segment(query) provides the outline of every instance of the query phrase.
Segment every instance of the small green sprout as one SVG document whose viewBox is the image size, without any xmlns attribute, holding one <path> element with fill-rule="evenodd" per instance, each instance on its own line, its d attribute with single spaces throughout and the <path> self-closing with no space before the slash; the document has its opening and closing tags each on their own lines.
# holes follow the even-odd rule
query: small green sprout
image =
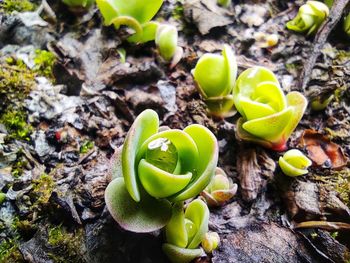
<svg viewBox="0 0 350 263">
<path fill-rule="evenodd" d="M 275 75 L 269 70 L 263 67 L 253 67 L 245 71 L 238 77 L 235 87 L 233 91 L 234 103 L 237 110 L 242 116 L 237 123 L 237 136 L 242 140 L 255 142 L 273 150 L 282 151 L 286 149 L 286 142 L 298 124 L 303 115 L 307 105 L 307 100 L 300 92 L 290 92 L 285 96 Z"/>
<path fill-rule="evenodd" d="M 178 32 L 175 26 L 166 24 L 160 24 L 157 29 L 155 40 L 158 49 L 160 54 L 165 61 L 171 61 L 172 59 L 172 65 L 176 65 L 179 61 L 181 58 L 183 53 L 183 49 L 182 48 L 178 46 Z"/>
<path fill-rule="evenodd" d="M 227 45 L 225 45 L 222 55 L 212 54 L 204 54 L 197 63 L 196 67 L 192 70 L 192 74 L 196 83 L 198 89 L 206 103 L 210 114 L 221 117 L 231 116 L 233 112 L 232 107 L 233 109 L 234 100 L 232 95 L 232 91 L 234 86 L 237 74 L 237 65 L 235 56 L 231 48 Z"/>
<path fill-rule="evenodd" d="M 13 11 L 22 12 L 26 12 L 33 11 L 36 9 L 36 5 L 27 0 L 4 0 L 0 2 L 0 11 L 2 10 L 8 13 L 12 13 Z"/>
<path fill-rule="evenodd" d="M 343 27 L 346 34 L 350 37 L 350 13 L 345 17 Z"/>
<path fill-rule="evenodd" d="M 206 233 L 205 237 L 202 241 L 201 245 L 205 252 L 209 254 L 218 247 L 220 242 L 220 238 L 218 234 L 215 232 L 210 232 Z"/>
<path fill-rule="evenodd" d="M 153 1 L 137 0 L 128 1 L 122 0 L 96 0 L 97 5 L 104 19 L 105 26 L 114 25 L 116 29 L 123 25 L 130 27 L 134 30 L 134 34 L 128 38 L 128 41 L 134 43 L 144 43 L 155 39 L 156 32 L 158 27 L 158 23 L 150 21 L 156 14 L 160 8 L 163 3 L 163 0 L 151 0 Z"/>
<path fill-rule="evenodd" d="M 293 20 L 289 21 L 286 25 L 288 29 L 296 32 L 305 33 L 308 35 L 315 34 L 321 25 L 329 15 L 329 9 L 327 5 L 321 2 L 315 1 L 306 1 L 308 2 L 300 7 L 297 16 Z"/>
<path fill-rule="evenodd" d="M 296 149 L 293 149 L 288 151 L 283 155 L 284 156 L 279 158 L 279 164 L 284 174 L 289 176 L 294 177 L 302 175 L 309 173 L 308 172 L 307 168 L 312 165 L 312 161 L 305 156 L 302 152 Z"/>
<path fill-rule="evenodd" d="M 112 216 L 124 229 L 135 232 L 150 232 L 164 227 L 171 218 L 171 203 L 185 200 L 195 197 L 209 184 L 214 174 L 218 159 L 218 147 L 216 138 L 208 129 L 203 126 L 195 124 L 187 127 L 183 130 L 171 129 L 159 131 L 159 121 L 157 113 L 152 110 L 145 110 L 135 120 L 127 135 L 123 146 L 115 152 L 112 162 L 112 175 L 113 179 L 108 186 L 105 193 L 106 204 Z"/>
<path fill-rule="evenodd" d="M 201 194 L 201 195 L 205 200 L 207 203 L 209 207 L 214 207 L 221 206 L 225 204 L 225 202 L 229 201 L 236 193 L 237 191 L 237 184 L 233 184 L 232 179 L 228 177 L 224 171 L 220 168 L 217 167 L 213 178 L 209 185 L 206 188 Z"/>
<path fill-rule="evenodd" d="M 217 3 L 222 6 L 225 7 L 229 7 L 231 4 L 231 0 L 217 0 Z"/>
<path fill-rule="evenodd" d="M 332 95 L 329 96 L 325 98 L 318 97 L 314 99 L 311 103 L 311 106 L 312 110 L 317 111 L 321 111 L 325 109 L 333 99 L 334 97 L 333 93 Z"/>
<path fill-rule="evenodd" d="M 199 246 L 208 231 L 209 209 L 203 201 L 197 199 L 189 203 L 184 212 L 183 202 L 175 203 L 172 210 L 172 216 L 165 229 L 166 242 L 163 246 L 163 250 L 171 262 L 176 263 L 187 263 L 204 254 L 202 249 Z"/>
<path fill-rule="evenodd" d="M 88 8 L 94 4 L 95 0 L 62 0 L 62 2 L 68 6 L 73 7 L 79 7 Z"/>
</svg>

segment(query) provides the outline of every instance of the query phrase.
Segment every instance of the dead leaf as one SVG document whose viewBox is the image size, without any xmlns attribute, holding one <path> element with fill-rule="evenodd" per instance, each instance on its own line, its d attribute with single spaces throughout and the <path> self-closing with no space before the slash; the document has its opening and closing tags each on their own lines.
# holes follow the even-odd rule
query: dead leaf
<svg viewBox="0 0 350 263">
<path fill-rule="evenodd" d="M 339 145 L 334 143 L 327 137 L 321 134 L 314 130 L 309 129 L 304 131 L 301 137 L 300 141 L 300 145 L 306 148 L 309 157 L 313 162 L 315 166 L 321 166 L 327 168 L 339 169 L 347 165 L 348 159 L 345 155 L 342 149 Z"/>
</svg>

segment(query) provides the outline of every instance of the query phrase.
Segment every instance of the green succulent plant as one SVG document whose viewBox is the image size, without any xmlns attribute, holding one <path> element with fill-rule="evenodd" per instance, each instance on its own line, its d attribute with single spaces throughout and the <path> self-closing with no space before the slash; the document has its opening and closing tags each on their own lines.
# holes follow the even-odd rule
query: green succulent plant
<svg viewBox="0 0 350 263">
<path fill-rule="evenodd" d="M 213 250 L 217 249 L 217 246 L 218 248 L 220 242 L 220 238 L 218 234 L 215 232 L 207 232 L 203 240 L 202 241 L 201 245 L 205 252 L 208 253 L 212 253 Z"/>
<path fill-rule="evenodd" d="M 232 179 L 228 177 L 224 171 L 220 168 L 217 167 L 215 171 L 215 175 L 210 183 L 201 194 L 201 195 L 205 200 L 209 207 L 214 207 L 221 206 L 225 204 L 225 202 L 229 201 L 236 193 L 237 191 L 237 184 L 233 184 Z"/>
<path fill-rule="evenodd" d="M 158 23 L 150 21 L 156 14 L 160 8 L 163 3 L 163 0 L 154 0 L 150 1 L 140 0 L 132 0 L 128 1 L 122 0 L 96 0 L 97 5 L 104 19 L 104 24 L 108 26 L 113 24 L 117 30 L 121 25 L 128 26 L 134 30 L 134 34 L 128 38 L 128 42 L 138 43 L 142 43 L 154 40 L 156 32 L 158 27 Z"/>
<path fill-rule="evenodd" d="M 196 124 L 188 126 L 184 130 L 170 129 L 159 131 L 159 121 L 157 113 L 152 110 L 145 110 L 136 118 L 127 135 L 122 148 L 117 150 L 112 160 L 111 174 L 113 179 L 108 186 L 105 193 L 106 204 L 113 218 L 125 229 L 135 232 L 150 232 L 164 227 L 171 218 L 171 203 L 186 200 L 199 194 L 210 182 L 214 174 L 218 159 L 218 147 L 216 138 L 206 127 Z"/>
<path fill-rule="evenodd" d="M 73 7 L 79 7 L 88 8 L 94 4 L 95 0 L 62 0 L 62 2 L 68 6 Z"/>
<path fill-rule="evenodd" d="M 215 116 L 224 117 L 232 115 L 234 102 L 232 92 L 237 75 L 237 65 L 235 56 L 232 49 L 227 45 L 225 45 L 223 50 L 222 55 L 206 53 L 200 58 L 192 72 L 195 81 L 198 89 L 204 100 L 208 108 L 209 113 Z"/>
<path fill-rule="evenodd" d="M 229 7 L 231 4 L 231 0 L 217 0 L 217 3 L 222 6 L 225 7 Z"/>
<path fill-rule="evenodd" d="M 312 165 L 312 161 L 305 156 L 302 152 L 296 149 L 293 149 L 288 151 L 283 155 L 284 156 L 279 158 L 279 163 L 280 167 L 284 174 L 293 177 L 303 175 L 308 173 L 308 172 L 307 168 Z"/>
<path fill-rule="evenodd" d="M 181 58 L 183 53 L 183 49 L 182 48 L 178 46 L 178 32 L 175 26 L 167 24 L 160 24 L 157 29 L 156 33 L 155 42 L 159 51 L 160 54 L 165 61 L 171 61 L 172 59 L 172 64 L 175 65 L 179 62 Z"/>
<path fill-rule="evenodd" d="M 242 116 L 238 121 L 236 134 L 240 139 L 257 143 L 263 146 L 274 150 L 281 151 L 286 149 L 286 143 L 291 134 L 297 126 L 303 115 L 307 105 L 307 100 L 300 92 L 290 92 L 285 96 L 275 75 L 269 70 L 263 67 L 254 67 L 244 71 L 237 79 L 233 92 L 234 101 L 236 109 Z"/>
<path fill-rule="evenodd" d="M 305 33 L 308 35 L 315 34 L 321 25 L 329 15 L 329 9 L 327 5 L 321 2 L 317 1 L 306 1 L 308 2 L 300 7 L 297 16 L 293 20 L 289 21 L 286 25 L 288 29 L 296 32 Z"/>
<path fill-rule="evenodd" d="M 208 231 L 209 211 L 208 206 L 202 201 L 197 199 L 189 203 L 184 212 L 183 202 L 175 203 L 172 210 L 172 216 L 169 222 L 165 228 L 166 242 L 163 246 L 163 250 L 172 263 L 186 263 L 204 254 L 203 250 L 199 246 Z"/>
</svg>

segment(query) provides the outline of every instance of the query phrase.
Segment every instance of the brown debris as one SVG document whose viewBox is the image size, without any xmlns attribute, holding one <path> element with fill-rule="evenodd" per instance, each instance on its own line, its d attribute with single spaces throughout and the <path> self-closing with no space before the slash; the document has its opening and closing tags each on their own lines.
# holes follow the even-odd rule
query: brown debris
<svg viewBox="0 0 350 263">
<path fill-rule="evenodd" d="M 309 157 L 313 162 L 315 166 L 320 166 L 328 168 L 339 169 L 347 165 L 348 159 L 345 155 L 342 149 L 339 145 L 334 143 L 327 137 L 321 134 L 314 130 L 305 130 L 302 135 L 300 141 L 301 146 L 306 148 Z"/>
<path fill-rule="evenodd" d="M 244 148 L 242 147 L 239 155 L 237 159 L 237 169 L 239 176 L 240 184 L 242 193 L 242 197 L 244 201 L 250 202 L 256 199 L 258 195 L 266 185 L 268 180 L 272 178 L 276 167 L 275 162 L 268 156 L 264 150 L 260 149 L 251 148 L 244 146 Z"/>
</svg>

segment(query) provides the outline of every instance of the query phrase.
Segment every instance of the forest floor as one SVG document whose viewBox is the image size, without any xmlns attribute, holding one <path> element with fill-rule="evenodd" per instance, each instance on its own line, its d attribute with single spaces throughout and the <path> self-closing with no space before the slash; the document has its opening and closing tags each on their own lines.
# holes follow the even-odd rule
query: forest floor
<svg viewBox="0 0 350 263">
<path fill-rule="evenodd" d="M 350 154 L 350 55 L 349 41 L 338 24 L 333 30 L 332 20 L 340 19 L 341 12 L 332 13 L 327 25 L 314 37 L 308 37 L 286 30 L 285 23 L 294 17 L 303 1 L 234 1 L 228 10 L 217 6 L 214 0 L 166 0 L 155 19 L 175 24 L 179 30 L 179 44 L 184 50 L 184 56 L 178 65 L 172 69 L 160 59 L 153 42 L 141 45 L 128 44 L 125 40 L 127 31 L 104 27 L 98 10 L 94 7 L 86 13 L 78 16 L 70 12 L 60 1 L 51 0 L 47 2 L 54 14 L 46 6 L 40 14 L 35 11 L 41 2 L 5 9 L 0 0 L 0 132 L 0 262 L 104 262 L 168 262 L 161 249 L 163 235 L 159 232 L 148 234 L 135 234 L 122 230 L 112 218 L 105 206 L 104 191 L 109 182 L 109 160 L 116 148 L 122 145 L 126 134 L 137 115 L 145 109 L 153 109 L 160 115 L 161 125 L 182 129 L 190 124 L 198 123 L 206 126 L 217 136 L 220 148 L 219 164 L 238 186 L 238 194 L 225 206 L 211 211 L 209 228 L 221 236 L 221 246 L 210 256 L 196 260 L 200 262 L 350 262 L 350 169 L 347 158 Z M 220 53 L 224 44 L 230 45 L 235 51 L 240 72 L 252 66 L 265 66 L 276 74 L 284 91 L 300 91 L 311 101 L 319 97 L 334 94 L 334 98 L 325 110 L 314 112 L 309 108 L 288 143 L 289 148 L 299 148 L 313 160 L 314 164 L 306 176 L 291 179 L 281 173 L 277 163 L 280 153 L 236 140 L 235 132 L 237 115 L 221 120 L 208 116 L 205 105 L 196 89 L 191 73 L 199 57 L 205 53 Z M 276 46 L 265 48 L 255 33 L 278 34 L 279 40 Z M 314 47 L 321 47 L 319 57 Z M 339 5 L 347 1 L 334 1 Z M 126 51 L 126 60 L 121 54 Z"/>
</svg>

